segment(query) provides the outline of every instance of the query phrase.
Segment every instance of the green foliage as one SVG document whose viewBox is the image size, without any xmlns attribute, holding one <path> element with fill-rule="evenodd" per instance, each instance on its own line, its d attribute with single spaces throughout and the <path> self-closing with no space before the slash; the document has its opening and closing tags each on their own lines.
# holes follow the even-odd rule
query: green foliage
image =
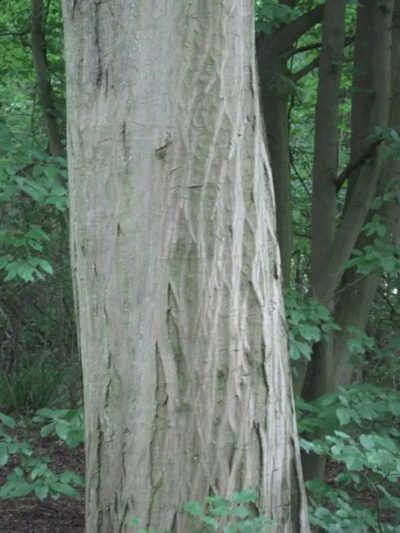
<svg viewBox="0 0 400 533">
<path fill-rule="evenodd" d="M 289 329 L 289 344 L 290 356 L 292 360 L 297 360 L 303 357 L 310 361 L 313 344 L 322 340 L 331 332 L 339 329 L 338 325 L 334 323 L 328 309 L 320 304 L 314 299 L 310 297 L 304 298 L 299 292 L 293 291 L 287 291 L 285 299 L 287 320 Z"/>
<path fill-rule="evenodd" d="M 57 473 L 49 468 L 50 459 L 46 456 L 40 457 L 34 457 L 32 448 L 29 442 L 25 440 L 21 441 L 9 432 L 17 428 L 17 422 L 12 418 L 0 413 L 0 465 L 5 467 L 12 456 L 18 463 L 7 476 L 5 483 L 0 486 L 0 499 L 6 499 L 23 497 L 33 493 L 39 500 L 43 500 L 50 496 L 55 500 L 61 495 L 77 498 L 81 497 L 78 488 L 82 486 L 83 482 L 80 476 L 71 471 Z"/>
<path fill-rule="evenodd" d="M 23 365 L 7 374 L 3 370 L 0 374 L 0 403 L 7 412 L 17 412 L 21 414 L 25 412 L 31 412 L 48 405 L 56 399 L 60 392 L 62 386 L 63 378 L 62 372 L 53 365 L 50 360 L 44 357 L 40 360 L 35 360 L 25 361 Z"/>
<path fill-rule="evenodd" d="M 384 428 L 392 428 L 394 421 L 393 417 L 400 417 L 400 392 L 395 390 L 382 388 L 369 384 L 363 384 L 350 387 L 349 389 L 340 388 L 338 393 L 325 395 L 309 403 L 304 402 L 301 398 L 296 400 L 296 405 L 298 420 L 299 432 L 311 438 L 321 433 L 330 434 L 344 426 L 350 425 L 364 430 L 368 428 L 375 431 Z"/>
<path fill-rule="evenodd" d="M 348 326 L 347 330 L 350 335 L 350 337 L 347 342 L 349 350 L 352 354 L 359 355 L 365 354 L 366 351 L 374 349 L 376 344 L 374 338 L 367 335 L 364 331 L 357 327 L 353 326 Z"/>
<path fill-rule="evenodd" d="M 51 435 L 56 435 L 70 447 L 75 448 L 84 442 L 84 437 L 83 416 L 82 409 L 72 409 L 68 410 L 64 409 L 53 409 L 46 408 L 38 410 L 33 420 L 34 423 L 46 424 L 41 428 L 40 435 L 43 437 L 47 437 Z"/>
<path fill-rule="evenodd" d="M 191 501 L 184 505 L 184 510 L 191 516 L 192 524 L 191 533 L 206 533 L 210 532 L 229 533 L 267 533 L 273 525 L 272 521 L 266 517 L 258 516 L 255 512 L 258 496 L 256 491 L 249 490 L 234 493 L 232 497 L 229 499 L 218 496 L 207 497 L 202 503 L 195 501 Z M 150 533 L 150 531 L 140 527 L 140 520 L 133 518 L 130 525 L 138 528 L 139 533 Z"/>
<path fill-rule="evenodd" d="M 83 485 L 81 477 L 71 471 L 64 472 L 60 474 L 51 470 L 48 465 L 51 460 L 47 457 L 35 458 L 23 456 L 19 466 L 15 467 L 12 472 L 8 475 L 5 483 L 0 488 L 0 499 L 7 499 L 27 496 L 29 494 L 34 493 L 39 500 L 43 500 L 50 496 L 56 500 L 60 495 L 64 495 L 75 498 L 79 498 L 80 494 L 77 488 Z"/>
<path fill-rule="evenodd" d="M 203 503 L 195 502 L 189 502 L 184 507 L 185 511 L 192 516 L 194 531 L 205 532 L 240 533 L 251 533 L 264 532 L 268 531 L 268 526 L 273 523 L 265 517 L 254 515 L 254 506 L 258 497 L 256 491 L 243 491 L 234 494 L 232 498 L 228 499 L 217 496 L 211 497 L 207 497 Z"/>
<path fill-rule="evenodd" d="M 278 27 L 289 22 L 298 16 L 299 12 L 298 10 L 280 2 L 277 0 L 256 0 L 256 30 L 261 31 L 269 35 Z"/>
<path fill-rule="evenodd" d="M 0 208 L 3 214 L 0 230 L 0 244 L 3 252 L 0 258 L 0 270 L 5 271 L 5 281 L 11 281 L 18 277 L 25 282 L 31 282 L 37 279 L 44 279 L 45 274 L 52 274 L 53 270 L 49 261 L 43 254 L 50 238 L 46 229 L 50 217 L 57 218 L 54 210 L 62 212 L 67 208 L 67 191 L 61 180 L 66 179 L 65 160 L 49 157 L 37 147 L 24 144 L 24 141 L 13 134 L 6 124 L 0 124 Z M 25 217 L 15 215 L 25 212 Z M 36 222 L 43 220 L 43 227 Z"/>
<path fill-rule="evenodd" d="M 354 249 L 351 257 L 346 264 L 346 268 L 356 268 L 357 272 L 363 275 L 367 275 L 380 270 L 389 273 L 400 273 L 400 258 L 397 246 L 383 239 L 378 237 L 372 243 L 367 245 L 361 250 Z M 372 230 L 373 231 L 378 231 L 377 228 L 381 228 L 381 226 L 375 225 Z M 371 231 L 371 228 L 367 228 Z"/>
<path fill-rule="evenodd" d="M 388 533 L 397 530 L 391 525 L 382 523 L 377 516 L 375 508 L 369 508 L 356 500 L 345 490 L 334 488 L 319 480 L 314 480 L 306 483 L 309 497 L 310 521 L 312 525 L 320 527 L 321 531 L 325 531 L 329 533 L 360 533 L 381 532 Z"/>
<path fill-rule="evenodd" d="M 336 463 L 343 465 L 335 479 L 335 488 L 318 481 L 308 483 L 311 512 L 311 522 L 326 531 L 396 531 L 391 525 L 382 523 L 382 509 L 400 519 L 400 496 L 399 492 L 400 472 L 400 392 L 367 385 L 362 385 L 340 390 L 338 394 L 326 395 L 308 404 L 299 399 L 297 406 L 299 421 L 299 428 L 305 437 L 300 439 L 300 444 L 304 452 L 325 455 Z M 359 495 L 368 491 L 375 502 L 373 509 L 366 509 L 361 500 L 357 501 L 351 494 Z"/>
</svg>

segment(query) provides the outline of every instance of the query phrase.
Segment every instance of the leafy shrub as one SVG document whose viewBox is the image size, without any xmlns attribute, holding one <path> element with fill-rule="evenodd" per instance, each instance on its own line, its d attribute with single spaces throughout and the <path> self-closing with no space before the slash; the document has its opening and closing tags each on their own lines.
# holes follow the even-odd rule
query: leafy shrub
<svg viewBox="0 0 400 533">
<path fill-rule="evenodd" d="M 38 423 L 45 424 L 40 431 L 40 436 L 45 437 L 52 435 L 56 435 L 70 447 L 75 448 L 84 442 L 83 414 L 81 409 L 72 409 L 68 410 L 62 409 L 51 409 L 45 408 L 38 411 L 33 419 L 33 422 Z"/>
<path fill-rule="evenodd" d="M 320 481 L 315 480 L 307 483 L 309 495 L 311 523 L 329 532 L 364 531 L 391 532 L 397 529 L 383 519 L 383 512 L 396 524 L 400 523 L 400 393 L 369 385 L 353 386 L 347 390 L 341 389 L 338 394 L 326 395 L 308 404 L 299 399 L 298 404 L 299 428 L 303 435 L 299 442 L 305 454 L 311 452 L 326 456 L 344 467 L 336 476 L 334 488 Z M 375 505 L 368 508 L 356 499 L 366 492 Z M 326 435 L 320 439 L 315 437 L 322 434 Z"/>
<path fill-rule="evenodd" d="M 82 477 L 71 471 L 57 473 L 51 470 L 48 465 L 52 461 L 47 457 L 35 457 L 30 443 L 25 440 L 21 441 L 9 433 L 17 428 L 17 422 L 11 417 L 0 413 L 0 466 L 6 466 L 12 456 L 18 463 L 7 476 L 6 481 L 0 488 L 0 499 L 19 498 L 34 493 L 39 500 L 43 500 L 50 496 L 55 499 L 63 494 L 72 497 L 80 497 L 78 489 L 83 485 Z"/>
<path fill-rule="evenodd" d="M 304 358 L 310 361 L 313 344 L 323 340 L 328 334 L 334 330 L 340 330 L 339 326 L 335 324 L 328 310 L 325 306 L 321 305 L 314 299 L 309 297 L 305 298 L 297 291 L 291 290 L 286 292 L 285 301 L 286 313 L 289 330 L 289 351 L 291 359 L 295 361 Z"/>
<path fill-rule="evenodd" d="M 194 531 L 205 532 L 244 533 L 268 532 L 268 525 L 272 525 L 272 521 L 265 517 L 261 516 L 254 516 L 254 511 L 251 506 L 257 501 L 257 492 L 253 491 L 243 491 L 235 493 L 231 499 L 226 499 L 218 496 L 212 497 L 207 497 L 203 503 L 195 502 L 189 502 L 184 507 L 185 511 L 190 515 L 193 521 Z"/>
<path fill-rule="evenodd" d="M 271 520 L 266 517 L 260 516 L 255 516 L 254 507 L 258 497 L 256 491 L 249 490 L 235 493 L 230 500 L 219 496 L 207 497 L 202 503 L 195 501 L 191 501 L 184 505 L 184 510 L 190 515 L 192 522 L 192 527 L 191 532 L 206 533 L 214 532 L 225 533 L 267 533 L 273 524 Z M 140 527 L 140 520 L 134 518 L 130 525 L 138 528 L 139 533 L 154 533 Z"/>
</svg>

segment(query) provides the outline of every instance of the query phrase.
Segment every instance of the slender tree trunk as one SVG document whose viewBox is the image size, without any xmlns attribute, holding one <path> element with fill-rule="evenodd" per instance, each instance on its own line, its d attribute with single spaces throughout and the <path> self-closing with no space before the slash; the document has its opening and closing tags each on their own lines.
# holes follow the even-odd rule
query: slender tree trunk
<svg viewBox="0 0 400 533">
<path fill-rule="evenodd" d="M 49 143 L 50 154 L 53 156 L 65 156 L 58 125 L 49 76 L 46 55 L 44 29 L 44 11 L 43 0 L 32 0 L 32 21 L 31 28 L 32 52 L 33 62 L 37 79 L 40 102 L 42 107 Z"/>
<path fill-rule="evenodd" d="M 355 369 L 351 361 L 351 355 L 348 345 L 348 341 L 351 336 L 348 331 L 348 326 L 355 326 L 361 330 L 365 330 L 376 293 L 382 278 L 382 274 L 379 270 L 366 277 L 361 275 L 352 269 L 344 277 L 335 308 L 335 320 L 342 329 L 334 335 L 334 351 L 333 358 L 335 362 L 334 381 L 336 385 L 346 386 L 359 376 L 360 367 Z M 395 1 L 392 28 L 391 62 L 392 82 L 389 123 L 390 127 L 398 127 L 400 120 L 400 75 L 398 67 L 400 56 L 400 0 Z M 368 130 L 360 128 L 368 117 L 368 109 L 371 109 L 370 91 L 360 91 L 355 92 L 353 105 L 352 150 L 352 159 L 355 160 L 368 142 Z M 379 211 L 370 212 L 370 218 L 376 214 L 380 215 L 386 229 L 385 237 L 390 243 L 393 239 L 396 223 L 396 207 L 391 203 L 385 203 Z M 380 174 L 377 193 L 383 196 L 388 185 L 399 172 L 399 164 L 397 158 L 390 158 L 385 160 Z M 367 65 L 368 58 L 359 51 L 356 55 L 359 59 L 358 68 L 354 70 L 359 74 L 355 78 L 355 87 L 362 88 L 366 81 L 360 76 L 361 65 Z M 360 249 L 369 244 L 373 244 L 374 237 L 368 237 L 363 233 L 357 241 L 356 248 Z M 359 37 L 359 45 L 356 49 L 368 49 L 366 40 L 367 36 L 364 32 L 364 38 Z M 349 197 L 352 193 L 356 176 L 349 183 Z M 368 19 L 368 14 L 371 10 L 364 9 L 361 16 Z M 366 100 L 369 96 L 369 108 Z"/>
<path fill-rule="evenodd" d="M 64 0 L 67 77 L 69 170 L 71 187 L 71 230 L 74 270 L 77 282 L 84 381 L 87 473 L 86 516 L 88 533 L 129 531 L 128 521 L 138 515 L 145 527 L 187 532 L 189 527 L 181 509 L 182 502 L 249 488 L 259 489 L 258 510 L 273 518 L 276 532 L 308 531 L 289 370 L 277 248 L 271 175 L 263 138 L 254 61 L 252 2 L 210 1 L 177 3 Z"/>
<path fill-rule="evenodd" d="M 286 65 L 288 60 L 269 48 L 269 38 L 265 35 L 261 35 L 258 40 L 257 54 L 260 77 L 261 96 L 263 117 L 265 125 L 273 178 L 277 218 L 277 234 L 280 250 L 282 266 L 283 281 L 285 288 L 290 286 L 291 259 L 293 238 L 292 215 L 292 202 L 290 186 L 290 161 L 289 138 L 288 109 L 289 93 L 282 80 L 285 76 L 289 76 Z"/>
<path fill-rule="evenodd" d="M 267 137 L 273 180 L 276 205 L 277 227 L 277 234 L 281 257 L 283 283 L 285 288 L 290 287 L 291 269 L 291 261 L 293 238 L 291 184 L 290 179 L 290 158 L 288 112 L 290 73 L 287 66 L 288 58 L 296 40 L 314 25 L 321 21 L 324 7 L 320 5 L 280 28 L 271 36 L 261 33 L 257 36 L 257 54 L 260 79 L 262 111 Z M 285 4 L 291 7 L 295 5 L 295 0 L 286 0 Z"/>
<path fill-rule="evenodd" d="M 334 238 L 336 211 L 336 182 L 338 163 L 338 130 L 337 126 L 340 92 L 341 67 L 345 42 L 345 22 L 346 0 L 327 0 L 325 7 L 322 28 L 322 45 L 320 61 L 317 101 L 315 120 L 315 130 L 311 230 L 311 282 L 312 292 L 319 303 L 330 306 L 330 302 L 325 299 L 323 292 L 327 267 Z M 332 344 L 329 339 L 315 345 L 310 364 L 308 365 L 306 378 L 303 390 L 303 396 L 306 401 L 311 400 L 331 390 L 332 386 Z M 304 454 L 302 463 L 305 479 L 319 478 L 323 477 L 326 457 L 313 454 Z"/>
<path fill-rule="evenodd" d="M 321 117 L 321 123 L 330 131 L 325 133 L 325 141 L 328 151 L 323 156 L 322 169 L 325 164 L 327 170 L 325 174 L 326 188 L 321 189 L 320 204 L 316 195 L 317 189 L 313 190 L 313 227 L 312 248 L 317 250 L 312 258 L 312 283 L 313 291 L 320 303 L 329 306 L 343 326 L 348 316 L 344 301 L 338 302 L 335 294 L 341 286 L 346 263 L 354 248 L 376 192 L 378 180 L 382 170 L 382 163 L 377 153 L 362 165 L 358 176 L 354 178 L 348 190 L 348 197 L 342 218 L 335 232 L 334 202 L 336 202 L 336 181 L 330 168 L 333 164 L 332 136 L 331 129 L 336 126 L 336 122 L 328 119 L 332 116 L 326 108 Z M 373 93 L 374 97 L 369 109 L 367 135 L 371 134 L 376 126 L 387 127 L 390 98 L 391 29 L 393 3 L 389 0 L 384 4 L 377 1 L 360 3 L 358 25 L 367 23 L 369 19 L 375 20 L 372 29 L 367 33 L 357 30 L 356 48 L 363 47 L 362 51 L 356 51 L 355 58 L 365 58 L 363 51 L 366 45 L 364 37 L 368 39 L 368 47 L 372 52 L 368 66 L 370 74 L 361 76 L 358 69 L 365 66 L 355 64 L 356 75 L 355 80 L 362 79 L 363 88 L 369 83 L 369 91 Z M 348 366 L 348 358 L 345 362 L 337 349 L 347 342 L 347 326 L 343 332 L 316 345 L 307 371 L 303 388 L 303 398 L 309 401 L 330 392 L 335 388 L 339 365 Z M 325 467 L 323 458 L 310 455 L 303 457 L 303 466 L 305 478 L 323 477 Z M 373 292 L 373 285 L 366 285 L 359 303 L 372 302 Z M 365 145 L 359 137 L 360 131 L 353 116 L 353 125 L 357 139 L 351 145 L 359 148 Z M 353 101 L 353 113 L 358 114 L 366 105 L 363 98 L 363 102 Z M 321 150 L 317 148 L 318 131 L 316 131 L 316 158 L 320 158 Z M 327 18 L 329 26 L 335 24 L 334 16 Z M 339 3 L 332 0 L 332 9 L 339 9 Z M 314 174 L 314 186 L 319 177 Z M 327 117 L 328 123 L 323 122 L 323 116 Z M 363 10 L 367 9 L 372 12 L 368 15 Z M 329 3 L 326 3 L 326 15 Z M 324 94 L 329 92 L 326 87 Z M 352 154 L 353 161 L 357 158 Z M 321 235 L 326 236 L 321 241 Z M 360 120 L 364 123 L 365 117 Z"/>
<path fill-rule="evenodd" d="M 345 0 L 327 0 L 325 7 L 322 29 L 322 48 L 321 52 L 315 126 L 312 209 L 311 282 L 313 294 L 321 304 L 330 305 L 323 292 L 327 281 L 325 277 L 334 238 L 336 211 L 336 183 L 338 159 L 338 134 L 337 125 L 340 91 L 341 65 L 345 40 L 345 14 L 346 4 Z M 311 399 L 330 390 L 332 373 L 331 343 L 327 342 L 315 346 L 312 360 L 307 370 L 308 374 L 303 391 L 304 399 Z"/>
</svg>

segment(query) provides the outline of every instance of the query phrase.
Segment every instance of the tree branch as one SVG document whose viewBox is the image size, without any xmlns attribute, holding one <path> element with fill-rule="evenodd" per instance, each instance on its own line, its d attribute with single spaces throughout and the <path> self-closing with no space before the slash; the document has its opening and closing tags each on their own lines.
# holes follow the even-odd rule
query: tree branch
<svg viewBox="0 0 400 533">
<path fill-rule="evenodd" d="M 320 55 L 319 55 L 304 67 L 298 71 L 292 74 L 293 81 L 297 82 L 299 80 L 307 74 L 314 69 L 319 67 L 320 59 Z M 313 45 L 305 46 L 297 49 L 293 51 L 293 54 L 298 52 L 311 50 L 320 47 L 322 43 L 314 43 Z M 354 36 L 350 36 L 345 38 L 345 47 L 353 43 L 354 41 Z"/>
<path fill-rule="evenodd" d="M 298 38 L 299 38 L 307 31 L 322 20 L 324 8 L 324 3 L 283 26 L 274 36 L 271 41 L 271 45 L 272 53 L 281 54 L 287 51 Z"/>
<path fill-rule="evenodd" d="M 370 144 L 366 148 L 358 157 L 354 162 L 349 163 L 339 176 L 336 181 L 336 190 L 337 192 L 341 189 L 345 182 L 351 175 L 351 174 L 361 166 L 368 160 L 373 157 L 376 157 L 375 150 L 383 141 L 385 139 L 382 137 L 377 139 Z"/>
<path fill-rule="evenodd" d="M 316 68 L 318 68 L 320 63 L 320 55 L 319 55 L 315 58 L 303 68 L 292 74 L 292 80 L 295 82 L 299 81 L 300 79 Z"/>
<path fill-rule="evenodd" d="M 313 50 L 320 48 L 321 48 L 322 43 L 321 42 L 318 42 L 314 43 L 310 43 L 312 44 L 302 46 L 294 49 L 289 52 L 288 57 L 290 57 L 299 53 L 300 53 Z"/>
</svg>

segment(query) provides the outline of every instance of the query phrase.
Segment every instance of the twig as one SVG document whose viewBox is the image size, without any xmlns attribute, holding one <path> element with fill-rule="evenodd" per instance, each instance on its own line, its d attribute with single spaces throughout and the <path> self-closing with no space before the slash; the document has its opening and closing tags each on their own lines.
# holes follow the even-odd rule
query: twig
<svg viewBox="0 0 400 533">
<path fill-rule="evenodd" d="M 374 152 L 377 147 L 384 141 L 384 137 L 380 137 L 372 142 L 358 157 L 354 162 L 349 163 L 339 176 L 336 181 L 336 191 L 338 192 L 341 188 L 345 182 L 351 175 L 351 174 L 361 166 L 369 159 L 375 156 Z"/>
</svg>

